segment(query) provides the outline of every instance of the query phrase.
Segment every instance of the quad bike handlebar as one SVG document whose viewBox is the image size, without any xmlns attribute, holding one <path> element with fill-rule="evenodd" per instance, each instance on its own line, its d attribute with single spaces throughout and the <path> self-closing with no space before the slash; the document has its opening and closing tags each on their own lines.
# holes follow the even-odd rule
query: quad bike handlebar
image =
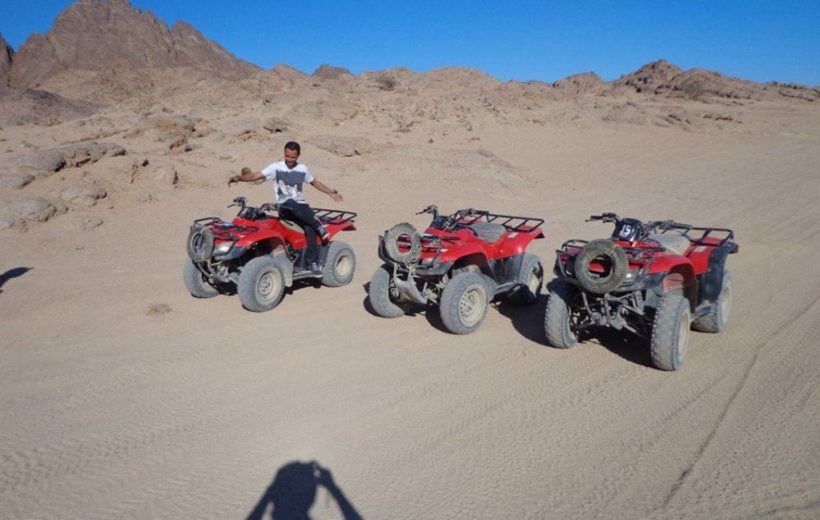
<svg viewBox="0 0 820 520">
<path fill-rule="evenodd" d="M 247 200 L 244 196 L 239 196 L 234 198 L 231 204 L 227 206 L 228 208 L 235 207 L 239 207 L 237 214 L 237 216 L 251 220 L 254 220 L 264 215 L 265 212 L 277 210 L 277 205 L 272 203 L 263 203 L 258 208 L 247 205 Z"/>
<path fill-rule="evenodd" d="M 617 222 L 622 219 L 616 214 L 611 212 L 606 212 L 608 213 L 603 213 L 599 215 L 593 215 L 588 218 L 584 221 L 588 222 L 594 221 L 611 222 Z"/>
<path fill-rule="evenodd" d="M 425 208 L 415 214 L 418 215 L 426 213 L 432 214 L 434 218 L 438 215 L 438 206 L 434 205 L 431 204 Z"/>
</svg>

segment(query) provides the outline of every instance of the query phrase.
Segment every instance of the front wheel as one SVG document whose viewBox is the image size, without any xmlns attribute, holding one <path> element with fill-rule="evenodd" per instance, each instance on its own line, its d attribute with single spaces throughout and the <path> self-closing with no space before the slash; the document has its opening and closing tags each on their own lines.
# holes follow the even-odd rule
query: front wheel
<svg viewBox="0 0 820 520">
<path fill-rule="evenodd" d="M 380 316 L 386 318 L 396 318 L 404 315 L 404 310 L 394 302 L 391 296 L 391 285 L 392 269 L 387 265 L 383 265 L 377 269 L 370 281 L 368 289 L 368 296 L 370 304 L 374 311 Z"/>
<path fill-rule="evenodd" d="M 219 294 L 219 290 L 208 282 L 202 272 L 198 269 L 190 258 L 186 260 L 183 270 L 183 279 L 185 286 L 193 297 L 200 298 L 212 298 Z"/>
<path fill-rule="evenodd" d="M 723 331 L 727 326 L 731 308 L 732 300 L 732 279 L 730 271 L 724 271 L 720 295 L 713 311 L 694 320 L 692 327 L 695 330 L 703 332 L 718 333 Z"/>
<path fill-rule="evenodd" d="M 524 253 L 522 260 L 521 267 L 517 275 L 517 286 L 507 299 L 511 304 L 521 306 L 530 305 L 536 302 L 542 288 L 544 272 L 540 259 L 536 255 L 529 253 Z"/>
<path fill-rule="evenodd" d="M 356 263 L 355 255 L 351 247 L 343 241 L 333 241 L 329 246 L 324 266 L 322 272 L 322 284 L 329 287 L 338 287 L 346 285 L 350 283 L 354 274 Z"/>
<path fill-rule="evenodd" d="M 241 303 L 248 311 L 261 312 L 272 310 L 280 302 L 284 293 L 284 276 L 279 266 L 271 256 L 260 256 L 249 261 L 241 270 L 237 287 L 237 292 Z"/>
<path fill-rule="evenodd" d="M 651 339 L 651 356 L 652 364 L 658 369 L 671 371 L 678 370 L 682 365 L 688 343 L 691 315 L 689 301 L 682 296 L 675 294 L 667 294 L 662 299 L 656 313 Z"/>
<path fill-rule="evenodd" d="M 579 295 L 578 289 L 573 285 L 562 280 L 557 280 L 551 284 L 545 312 L 544 325 L 546 340 L 549 345 L 556 348 L 567 349 L 575 346 L 578 340 L 574 315 L 575 310 L 574 306 Z"/>
<path fill-rule="evenodd" d="M 440 311 L 442 322 L 449 331 L 456 334 L 465 334 L 470 333 L 477 329 L 485 317 L 489 306 L 489 297 L 486 284 L 480 272 L 461 272 L 453 277 L 442 292 Z"/>
</svg>

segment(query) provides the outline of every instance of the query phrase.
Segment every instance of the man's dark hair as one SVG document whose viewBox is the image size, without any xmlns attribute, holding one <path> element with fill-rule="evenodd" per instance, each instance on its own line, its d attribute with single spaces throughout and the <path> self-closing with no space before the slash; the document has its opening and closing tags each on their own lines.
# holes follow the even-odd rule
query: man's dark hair
<svg viewBox="0 0 820 520">
<path fill-rule="evenodd" d="M 293 150 L 297 152 L 297 154 L 301 154 L 301 149 L 299 143 L 298 143 L 294 141 L 290 141 L 285 144 L 284 149 L 289 150 Z"/>
</svg>

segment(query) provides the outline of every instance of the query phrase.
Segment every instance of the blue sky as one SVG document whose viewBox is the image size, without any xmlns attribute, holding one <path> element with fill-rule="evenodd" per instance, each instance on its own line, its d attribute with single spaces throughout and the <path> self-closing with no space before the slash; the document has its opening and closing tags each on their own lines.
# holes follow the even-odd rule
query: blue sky
<svg viewBox="0 0 820 520">
<path fill-rule="evenodd" d="M 183 19 L 239 57 L 265 68 L 284 62 L 310 74 L 323 63 L 347 68 L 354 73 L 400 66 L 423 72 L 446 66 L 461 66 L 479 69 L 499 79 L 554 81 L 575 73 L 593 71 L 610 81 L 661 57 L 685 69 L 698 67 L 760 82 L 774 80 L 820 86 L 820 0 L 656 0 L 579 0 L 575 1 L 519 0 L 500 1 L 432 0 L 288 1 L 238 0 L 230 2 L 208 2 L 200 0 L 130 0 L 135 8 L 150 11 L 170 25 Z M 48 32 L 59 12 L 71 4 L 72 0 L 0 0 L 0 33 L 17 50 L 31 32 Z"/>
</svg>

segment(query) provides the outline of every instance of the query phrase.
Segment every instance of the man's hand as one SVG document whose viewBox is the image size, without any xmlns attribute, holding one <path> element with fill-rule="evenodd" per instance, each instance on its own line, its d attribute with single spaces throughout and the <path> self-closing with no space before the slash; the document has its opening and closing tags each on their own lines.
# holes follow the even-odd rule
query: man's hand
<svg viewBox="0 0 820 520">
<path fill-rule="evenodd" d="M 238 183 L 239 182 L 247 179 L 248 177 L 253 175 L 252 170 L 248 167 L 242 167 L 240 175 L 233 175 L 229 178 L 228 182 L 228 186 L 230 186 L 234 183 Z"/>
<path fill-rule="evenodd" d="M 332 199 L 337 203 L 342 203 L 343 199 L 342 195 L 337 191 L 339 190 L 334 190 L 329 193 L 329 194 Z"/>
</svg>

